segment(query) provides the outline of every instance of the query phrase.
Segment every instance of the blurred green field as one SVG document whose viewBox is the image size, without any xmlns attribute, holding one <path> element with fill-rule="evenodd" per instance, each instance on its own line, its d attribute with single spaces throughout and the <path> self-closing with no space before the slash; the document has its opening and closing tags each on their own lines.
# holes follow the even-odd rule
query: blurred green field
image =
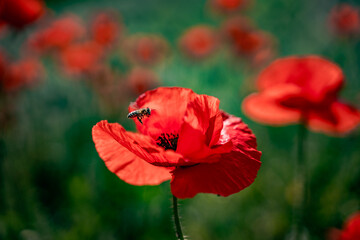
<svg viewBox="0 0 360 240">
<path fill-rule="evenodd" d="M 171 194 L 168 181 L 158 186 L 139 187 L 126 184 L 107 169 L 95 150 L 90 129 L 99 121 L 104 119 L 122 124 L 127 130 L 136 130 L 133 122 L 127 119 L 127 103 L 109 110 L 84 80 L 68 79 L 62 75 L 51 60 L 43 59 L 47 74 L 45 81 L 36 87 L 24 90 L 13 99 L 14 118 L 8 125 L 1 128 L 0 153 L 0 239 L 9 240 L 15 239 L 30 240 L 55 239 L 60 240 L 97 239 L 109 240 L 116 239 L 162 240 L 175 238 L 171 215 Z M 263 152 L 262 165 L 254 184 L 240 192 L 225 198 L 202 193 L 192 199 L 180 200 L 180 212 L 185 234 L 191 239 L 233 239 L 256 240 L 285 239 L 290 232 L 292 212 L 292 196 L 296 135 L 298 126 L 272 127 L 261 125 L 247 118 L 241 111 L 241 101 L 254 90 L 253 83 L 258 72 L 233 59 L 226 50 L 203 62 L 197 63 L 185 59 L 177 50 L 177 39 L 186 28 L 203 22 L 216 27 L 221 24 L 222 18 L 205 11 L 206 1 L 194 1 L 140 0 L 126 1 L 96 0 L 60 1 L 52 0 L 45 3 L 57 16 L 70 11 L 87 20 L 95 10 L 114 9 L 119 12 L 129 34 L 142 32 L 162 34 L 169 41 L 172 48 L 171 56 L 155 68 L 164 86 L 179 86 L 193 89 L 197 93 L 215 96 L 220 99 L 222 109 L 234 115 L 242 117 L 257 136 L 259 150 Z M 360 108 L 360 45 L 358 40 L 336 39 L 327 28 L 327 17 L 330 10 L 337 1 L 331 0 L 291 0 L 256 0 L 252 7 L 245 12 L 261 29 L 271 32 L 278 40 L 278 56 L 313 54 L 321 55 L 337 63 L 343 70 L 347 79 L 341 98 Z M 341 228 L 347 216 L 360 209 L 360 128 L 341 139 L 310 132 L 306 144 L 310 196 L 308 206 L 304 213 L 311 239 L 323 239 L 331 227 Z M 22 33 L 19 41 L 0 40 L 1 48 L 15 52 L 27 33 Z M 114 51 L 108 60 L 112 68 L 121 70 L 127 67 L 115 59 L 118 52 Z M 360 5 L 360 1 L 350 1 L 356 5 Z"/>
</svg>

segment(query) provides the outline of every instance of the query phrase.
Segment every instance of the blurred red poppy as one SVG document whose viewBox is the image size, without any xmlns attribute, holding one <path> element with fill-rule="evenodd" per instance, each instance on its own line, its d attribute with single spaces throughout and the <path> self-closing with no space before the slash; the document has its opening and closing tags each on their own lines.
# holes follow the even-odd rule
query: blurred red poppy
<svg viewBox="0 0 360 240">
<path fill-rule="evenodd" d="M 275 42 L 274 37 L 270 34 L 266 32 L 258 30 L 254 27 L 250 20 L 243 17 L 236 16 L 225 21 L 222 27 L 222 33 L 224 40 L 228 42 L 230 46 L 232 51 L 237 54 L 237 56 L 248 58 L 255 65 L 260 65 L 275 56 Z"/>
<path fill-rule="evenodd" d="M 341 232 L 339 239 L 340 240 L 353 240 L 360 239 L 360 213 L 358 212 L 351 216 L 346 222 L 342 231 Z"/>
<path fill-rule="evenodd" d="M 232 42 L 237 38 L 238 38 L 242 36 L 244 32 L 248 32 L 254 29 L 256 29 L 255 28 L 251 20 L 245 17 L 241 16 L 235 16 L 230 18 L 229 18 L 222 23 L 221 30 L 222 36 L 226 39 L 224 40 Z"/>
<path fill-rule="evenodd" d="M 126 39 L 124 45 L 123 49 L 125 53 L 129 60 L 136 64 L 149 65 L 153 65 L 158 63 L 162 61 L 167 54 L 169 49 L 168 50 L 168 45 L 166 41 L 163 37 L 156 35 L 147 35 L 139 34 L 130 37 Z"/>
<path fill-rule="evenodd" d="M 170 88 L 162 87 L 143 93 L 129 108 L 129 112 L 142 108 L 151 108 L 151 115 L 143 119 L 143 125 L 135 119 L 136 126 L 139 133 L 128 132 L 119 124 L 102 121 L 93 127 L 92 133 L 96 149 L 110 171 L 116 173 L 119 178 L 133 185 L 155 185 L 167 180 L 171 179 L 171 191 L 178 198 L 192 198 L 198 193 L 211 193 L 226 196 L 236 193 L 250 185 L 254 181 L 261 164 L 260 160 L 261 152 L 257 151 L 256 138 L 249 128 L 244 124 L 240 118 L 233 116 L 219 110 L 219 100 L 214 97 L 196 94 L 190 89 L 174 87 Z"/>
<path fill-rule="evenodd" d="M 133 92 L 137 94 L 140 94 L 155 87 L 160 84 L 157 75 L 152 71 L 148 69 L 139 67 L 135 67 L 128 73 L 127 78 L 128 83 Z"/>
<path fill-rule="evenodd" d="M 2 79 L 4 74 L 7 67 L 7 60 L 5 55 L 0 49 L 0 79 Z"/>
<path fill-rule="evenodd" d="M 65 71 L 69 74 L 74 75 L 90 73 L 98 67 L 103 56 L 103 48 L 96 43 L 92 42 L 86 42 L 84 43 L 80 43 L 71 45 L 63 50 L 60 54 L 60 58 Z"/>
<path fill-rule="evenodd" d="M 104 13 L 99 13 L 95 18 L 92 24 L 91 28 L 92 36 L 93 40 L 99 44 L 100 45 L 105 47 L 110 46 L 116 41 L 121 33 L 121 28 L 120 24 L 115 20 L 117 19 L 115 15 L 116 14 L 112 14 L 103 12 Z"/>
<path fill-rule="evenodd" d="M 5 34 L 7 27 L 6 22 L 5 22 L 1 20 L 0 21 L 0 40 L 6 33 Z"/>
<path fill-rule="evenodd" d="M 330 22 L 330 26 L 335 33 L 340 35 L 347 36 L 355 35 L 360 33 L 360 20 L 359 9 L 356 7 L 344 3 L 339 5 L 338 5 L 333 8 L 330 13 L 329 22 Z"/>
<path fill-rule="evenodd" d="M 21 28 L 33 22 L 39 18 L 43 14 L 45 10 L 45 6 L 42 0 L 0 0 L 0 20 L 4 21 L 9 25 L 16 28 Z"/>
<path fill-rule="evenodd" d="M 317 56 L 307 56 L 305 57 L 289 57 L 281 59 L 275 61 L 262 72 L 257 79 L 257 85 L 260 92 L 248 96 L 243 102 L 243 109 L 246 114 L 257 121 L 267 124 L 280 125 L 302 122 L 313 130 L 331 134 L 340 134 L 349 131 L 358 125 L 360 121 L 360 112 L 356 109 L 337 100 L 337 96 L 343 84 L 344 77 L 340 68 L 336 65 L 327 60 Z"/>
<path fill-rule="evenodd" d="M 66 47 L 77 40 L 81 39 L 85 35 L 86 31 L 81 20 L 77 16 L 73 15 L 67 15 L 51 23 L 50 26 L 31 35 L 28 40 L 27 45 L 31 50 L 42 52 L 52 50 L 58 50 L 62 49 Z"/>
<path fill-rule="evenodd" d="M 218 45 L 218 39 L 215 31 L 212 27 L 205 25 L 199 25 L 192 27 L 184 32 L 179 41 L 179 45 L 181 50 L 188 56 L 195 59 L 200 59 L 205 58 L 214 53 Z"/>
<path fill-rule="evenodd" d="M 342 230 L 335 228 L 330 229 L 327 235 L 326 239 L 331 240 L 356 240 L 360 239 L 360 212 L 358 212 L 349 217 L 344 225 L 343 229 Z"/>
<path fill-rule="evenodd" d="M 248 5 L 249 0 L 210 0 L 210 3 L 213 9 L 219 12 L 224 13 L 229 13 L 237 11 L 241 9 L 242 9 Z"/>
<path fill-rule="evenodd" d="M 0 79 L 1 84 L 3 89 L 7 92 L 16 90 L 22 87 L 31 85 L 38 81 L 43 77 L 44 73 L 44 69 L 41 63 L 37 59 L 31 58 L 26 58 L 14 63 L 8 63 Z"/>
</svg>

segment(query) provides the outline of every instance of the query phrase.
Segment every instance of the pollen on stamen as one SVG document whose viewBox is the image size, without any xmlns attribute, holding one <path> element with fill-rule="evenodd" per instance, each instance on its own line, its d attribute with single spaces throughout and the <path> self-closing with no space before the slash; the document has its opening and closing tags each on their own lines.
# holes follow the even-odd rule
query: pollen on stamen
<svg viewBox="0 0 360 240">
<path fill-rule="evenodd" d="M 157 145 L 158 145 L 162 147 L 166 150 L 171 149 L 175 151 L 176 151 L 177 147 L 177 144 L 179 136 L 180 135 L 176 134 L 170 133 L 172 134 L 165 133 L 167 134 L 162 133 L 157 139 L 156 141 Z"/>
</svg>

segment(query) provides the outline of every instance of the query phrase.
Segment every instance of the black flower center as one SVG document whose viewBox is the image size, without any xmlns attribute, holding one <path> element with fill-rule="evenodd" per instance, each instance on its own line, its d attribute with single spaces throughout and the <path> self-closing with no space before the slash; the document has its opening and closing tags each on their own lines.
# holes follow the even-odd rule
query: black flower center
<svg viewBox="0 0 360 240">
<path fill-rule="evenodd" d="M 172 134 L 165 133 L 167 134 L 162 133 L 157 139 L 156 141 L 157 145 L 158 145 L 162 147 L 166 150 L 171 149 L 175 151 L 176 151 L 177 147 L 177 144 L 179 136 L 178 134 Z"/>
</svg>

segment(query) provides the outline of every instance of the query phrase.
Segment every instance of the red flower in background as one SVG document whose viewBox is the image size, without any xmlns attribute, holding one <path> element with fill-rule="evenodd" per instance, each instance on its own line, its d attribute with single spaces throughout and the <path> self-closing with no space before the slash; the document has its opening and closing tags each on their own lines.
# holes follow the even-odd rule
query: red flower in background
<svg viewBox="0 0 360 240">
<path fill-rule="evenodd" d="M 216 49 L 218 45 L 218 39 L 216 35 L 216 31 L 212 27 L 205 25 L 198 25 L 193 27 L 192 27 L 184 32 L 179 41 L 179 45 L 181 50 L 188 56 L 195 59 L 201 59 L 207 57 L 212 54 L 213 54 Z"/>
<path fill-rule="evenodd" d="M 212 193 L 227 196 L 243 189 L 250 185 L 254 180 L 261 164 L 260 159 L 261 153 L 256 150 L 256 139 L 249 128 L 243 123 L 241 119 L 223 112 L 219 111 L 219 100 L 215 97 L 195 94 L 191 89 L 177 88 L 168 88 L 162 87 L 142 94 L 129 108 L 130 111 L 147 107 L 151 109 L 151 115 L 143 119 L 143 126 L 135 119 L 136 126 L 139 133 L 128 132 L 120 124 L 102 121 L 93 127 L 92 133 L 96 149 L 110 171 L 114 172 L 121 179 L 133 185 L 155 185 L 167 180 L 171 179 L 171 191 L 178 198 L 192 198 L 198 193 Z"/>
<path fill-rule="evenodd" d="M 0 20 L 0 39 L 4 36 L 7 29 L 6 22 Z"/>
<path fill-rule="evenodd" d="M 360 121 L 360 112 L 356 109 L 339 101 L 337 95 L 343 84 L 344 77 L 340 68 L 336 65 L 325 59 L 315 56 L 307 56 L 305 57 L 289 57 L 281 59 L 275 61 L 260 74 L 257 80 L 257 86 L 260 92 L 248 96 L 243 102 L 243 109 L 246 114 L 257 121 L 267 124 L 278 125 L 304 122 L 307 126 L 313 130 L 331 134 L 340 134 L 349 131 L 357 126 Z"/>
<path fill-rule="evenodd" d="M 127 78 L 128 83 L 133 92 L 137 94 L 140 94 L 155 87 L 160 84 L 157 75 L 152 71 L 148 69 L 139 67 L 136 67 L 131 70 L 128 75 Z"/>
<path fill-rule="evenodd" d="M 5 73 L 7 65 L 7 60 L 5 55 L 0 49 L 0 79 L 3 79 L 3 77 Z"/>
<path fill-rule="evenodd" d="M 355 7 L 348 4 L 341 4 L 336 6 L 331 10 L 329 19 L 331 27 L 336 34 L 343 35 L 345 36 L 358 34 L 360 31 L 360 20 L 359 9 Z"/>
<path fill-rule="evenodd" d="M 37 59 L 31 58 L 27 58 L 14 63 L 3 63 L 5 66 L 1 74 L 1 65 L 0 68 L 0 80 L 2 87 L 5 91 L 13 91 L 18 89 L 22 87 L 31 85 L 38 81 L 42 78 L 44 74 L 44 70 L 42 65 Z"/>
<path fill-rule="evenodd" d="M 74 44 L 64 49 L 60 54 L 60 59 L 63 66 L 65 70 L 68 74 L 75 75 L 80 74 L 89 73 L 96 69 L 99 65 L 104 53 L 102 48 L 97 44 L 93 42 L 86 42 L 84 43 Z"/>
<path fill-rule="evenodd" d="M 43 1 L 39 0 L 0 0 L 0 20 L 5 21 L 9 25 L 17 28 L 21 28 L 33 22 L 39 18 L 45 11 L 45 7 Z"/>
<path fill-rule="evenodd" d="M 255 28 L 251 20 L 242 16 L 236 16 L 229 18 L 223 22 L 221 29 L 221 32 L 226 41 L 232 42 L 233 41 L 237 38 L 241 37 L 242 36 L 244 32 L 248 32 L 254 29 L 256 29 Z"/>
<path fill-rule="evenodd" d="M 356 240 L 360 239 L 360 213 L 356 213 L 347 220 L 342 231 L 341 232 L 338 240 Z"/>
<path fill-rule="evenodd" d="M 219 12 L 224 13 L 229 13 L 237 11 L 242 9 L 248 5 L 249 0 L 210 0 L 210 3 L 213 9 Z"/>
<path fill-rule="evenodd" d="M 99 13 L 95 18 L 93 22 L 91 27 L 92 37 L 95 42 L 102 46 L 107 47 L 112 45 L 118 38 L 121 33 L 122 30 L 120 26 L 116 20 L 118 18 L 114 15 L 116 14 L 104 13 Z"/>
<path fill-rule="evenodd" d="M 270 34 L 266 32 L 255 29 L 252 23 L 247 19 L 243 17 L 236 16 L 224 22 L 222 29 L 222 33 L 224 40 L 228 42 L 231 48 L 238 56 L 247 58 L 251 60 L 254 65 L 260 65 L 275 56 L 275 42 L 274 37 Z"/>
<path fill-rule="evenodd" d="M 130 37 L 125 41 L 123 49 L 128 58 L 135 64 L 152 65 L 156 64 L 162 61 L 168 52 L 168 45 L 166 41 L 163 37 L 156 35 L 145 35 L 139 34 L 141 35 L 135 35 Z"/>
<path fill-rule="evenodd" d="M 52 22 L 50 26 L 31 35 L 27 43 L 28 47 L 33 50 L 42 52 L 52 50 L 60 50 L 68 46 L 72 43 L 84 37 L 86 31 L 81 20 L 77 16 L 73 15 L 68 15 Z"/>
</svg>

